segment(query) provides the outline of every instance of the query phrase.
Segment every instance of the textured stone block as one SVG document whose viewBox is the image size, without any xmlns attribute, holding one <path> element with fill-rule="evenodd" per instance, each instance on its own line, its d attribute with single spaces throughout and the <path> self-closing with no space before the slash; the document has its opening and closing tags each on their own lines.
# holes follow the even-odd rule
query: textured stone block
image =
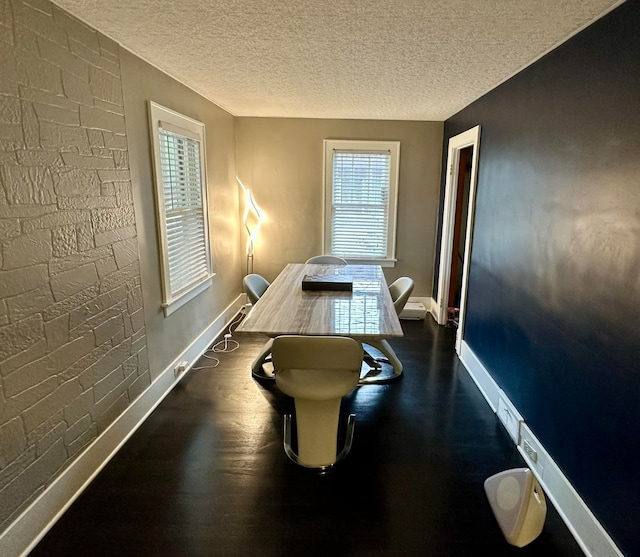
<svg viewBox="0 0 640 557">
<path fill-rule="evenodd" d="M 99 34 L 98 37 L 102 55 L 104 58 L 106 54 L 110 55 L 115 63 L 119 64 L 119 56 L 120 48 L 117 42 L 102 34 Z"/>
<path fill-rule="evenodd" d="M 95 328 L 94 331 L 96 342 L 99 345 L 110 340 L 120 332 L 124 330 L 124 325 L 122 315 L 119 314 L 112 317 Z"/>
<path fill-rule="evenodd" d="M 8 96 L 0 96 L 0 124 L 20 124 L 21 120 L 21 108 L 19 99 Z"/>
<path fill-rule="evenodd" d="M 47 166 L 58 167 L 62 165 L 62 160 L 58 152 L 52 150 L 34 149 L 27 150 L 20 150 L 16 152 L 16 158 L 19 165 L 26 166 L 46 167 Z"/>
<path fill-rule="evenodd" d="M 151 382 L 150 375 L 148 370 L 146 370 L 136 378 L 131 384 L 128 390 L 129 398 L 132 402 L 138 398 L 149 386 Z"/>
<path fill-rule="evenodd" d="M 127 379 L 119 388 L 103 398 L 95 407 L 96 419 L 99 434 L 103 431 L 120 415 L 126 410 L 130 402 L 128 396 L 128 388 L 132 380 Z"/>
<path fill-rule="evenodd" d="M 20 235 L 21 233 L 20 221 L 17 219 L 0 219 L 0 240 L 5 241 L 10 240 Z"/>
<path fill-rule="evenodd" d="M 23 25 L 39 35 L 55 42 L 61 45 L 65 45 L 67 41 L 67 37 L 65 32 L 60 26 L 55 24 L 52 16 L 39 10 L 20 2 L 12 2 L 14 19 L 16 23 Z"/>
<path fill-rule="evenodd" d="M 116 134 L 112 132 L 108 131 L 103 131 L 103 135 L 105 140 L 105 147 L 106 147 L 112 150 L 123 150 L 127 149 L 127 140 L 125 135 L 120 134 Z"/>
<path fill-rule="evenodd" d="M 17 369 L 41 357 L 47 353 L 47 344 L 45 339 L 41 338 L 35 343 L 26 349 L 0 363 L 0 375 L 5 376 L 11 373 Z"/>
<path fill-rule="evenodd" d="M 52 15 L 53 11 L 53 5 L 47 0 L 21 0 L 26 4 L 48 15 Z"/>
<path fill-rule="evenodd" d="M 18 66 L 15 54 L 15 49 L 8 44 L 0 42 L 0 67 L 2 67 L 3 74 L 3 78 L 0 83 L 2 83 L 0 91 L 4 94 L 12 94 L 16 97 L 18 89 L 16 84 L 20 82 L 20 75 L 18 71 Z"/>
<path fill-rule="evenodd" d="M 38 457 L 42 455 L 59 440 L 64 439 L 64 434 L 67 429 L 67 425 L 64 421 L 62 411 L 59 411 L 33 431 L 27 437 L 29 445 L 35 445 L 36 449 L 36 456 Z"/>
<path fill-rule="evenodd" d="M 49 279 L 49 275 L 47 265 L 42 264 L 27 268 L 19 269 L 8 271 L 0 271 L 0 292 L 2 292 L 4 297 L 8 297 L 20 294 L 34 290 L 47 283 Z"/>
<path fill-rule="evenodd" d="M 43 205 L 55 203 L 55 196 L 53 188 L 53 180 L 49 168 L 43 167 L 4 166 L 0 171 L 0 177 L 6 193 L 9 204 L 39 204 Z"/>
<path fill-rule="evenodd" d="M 130 314 L 132 314 L 139 309 L 143 307 L 142 290 L 140 286 L 134 286 L 129 289 L 127 300 L 127 308 Z"/>
<path fill-rule="evenodd" d="M 102 182 L 121 182 L 130 181 L 130 172 L 127 170 L 99 170 L 98 173 L 99 177 Z"/>
<path fill-rule="evenodd" d="M 111 343 L 106 343 L 96 347 L 92 351 L 75 362 L 58 375 L 58 378 L 64 381 L 77 377 L 83 388 L 87 393 L 93 384 L 93 376 L 91 370 L 91 366 L 106 354 L 111 348 Z M 93 403 L 93 398 L 91 395 L 91 400 Z"/>
<path fill-rule="evenodd" d="M 138 355 L 139 375 L 150 369 L 149 368 L 148 347 L 146 346 L 138 351 Z"/>
<path fill-rule="evenodd" d="M 92 333 L 72 341 L 36 360 L 22 367 L 5 377 L 5 393 L 7 397 L 12 397 L 47 380 L 51 377 L 61 373 L 75 362 L 93 350 L 96 344 Z"/>
<path fill-rule="evenodd" d="M 34 108 L 39 121 L 45 121 L 72 126 L 78 126 L 80 123 L 79 111 L 75 108 L 71 110 L 64 108 L 36 103 L 34 103 Z"/>
<path fill-rule="evenodd" d="M 104 133 L 100 130 L 87 129 L 90 145 L 93 147 L 105 147 Z"/>
<path fill-rule="evenodd" d="M 53 242 L 53 255 L 56 257 L 63 257 L 78 252 L 76 229 L 75 225 L 67 225 L 65 226 L 56 228 L 51 231 Z"/>
<path fill-rule="evenodd" d="M 79 437 L 91 429 L 94 425 L 93 421 L 89 415 L 85 415 L 78 420 L 69 427 L 66 431 L 64 435 L 64 441 L 66 446 L 70 445 Z"/>
<path fill-rule="evenodd" d="M 17 124 L 3 124 L 0 128 L 0 150 L 15 150 L 24 148 L 25 144 L 22 125 Z"/>
<path fill-rule="evenodd" d="M 121 366 L 123 361 L 130 357 L 131 353 L 131 343 L 130 339 L 126 339 L 118 345 L 110 350 L 99 360 L 91 366 L 90 370 L 92 378 L 94 384 L 101 380 L 113 371 Z"/>
<path fill-rule="evenodd" d="M 87 390 L 71 401 L 69 403 L 63 410 L 65 419 L 68 423 L 73 424 L 87 417 L 89 417 L 93 406 L 93 396 L 90 390 Z"/>
<path fill-rule="evenodd" d="M 74 440 L 70 442 L 65 438 L 65 442 L 70 460 L 78 454 L 94 440 L 98 436 L 97 425 L 94 421 L 91 426 Z"/>
<path fill-rule="evenodd" d="M 96 284 L 82 291 L 75 295 L 61 301 L 43 311 L 43 317 L 45 321 L 49 321 L 71 311 L 81 305 L 95 298 L 98 294 L 98 285 Z"/>
<path fill-rule="evenodd" d="M 93 226 L 96 234 L 107 231 L 118 231 L 135 225 L 135 217 L 133 207 L 122 207 L 111 209 L 98 209 L 91 212 Z M 117 237 L 113 241 L 120 240 L 131 236 Z"/>
<path fill-rule="evenodd" d="M 0 485 L 4 486 L 9 484 L 11 482 L 25 469 L 32 463 L 35 461 L 35 447 L 31 446 L 32 447 L 27 446 L 24 451 L 20 453 L 17 458 L 5 467 L 0 467 Z"/>
<path fill-rule="evenodd" d="M 32 266 L 41 263 L 47 262 L 52 257 L 52 238 L 50 230 L 44 229 L 21 235 L 10 241 L 5 243 L 3 252 L 4 258 L 4 262 L 3 269 L 8 270 Z"/>
<path fill-rule="evenodd" d="M 69 39 L 69 46 L 71 51 L 75 54 L 88 62 L 92 65 L 103 69 L 116 77 L 120 77 L 120 69 L 119 64 L 112 62 L 112 57 L 105 58 L 88 48 L 83 44 L 71 37 Z"/>
<path fill-rule="evenodd" d="M 96 262 L 96 266 L 98 273 L 98 275 L 101 280 L 118 270 L 117 269 L 117 265 L 114 257 L 105 257 Z"/>
<path fill-rule="evenodd" d="M 78 250 L 82 252 L 90 250 L 94 248 L 95 246 L 93 235 L 93 230 L 92 226 L 90 222 L 82 223 L 76 225 L 76 233 Z M 100 277 L 100 270 L 97 265 L 98 273 Z"/>
<path fill-rule="evenodd" d="M 111 131 L 124 134 L 126 131 L 124 116 L 117 114 L 98 108 L 87 107 L 80 105 L 80 121 L 82 126 L 89 128 Z"/>
<path fill-rule="evenodd" d="M 42 285 L 44 286 L 30 292 L 9 298 L 7 301 L 11 321 L 15 322 L 41 312 L 54 303 L 53 297 L 49 285 Z"/>
<path fill-rule="evenodd" d="M 114 182 L 113 185 L 118 206 L 122 206 L 133 205 L 133 195 L 131 186 L 130 182 Z"/>
<path fill-rule="evenodd" d="M 130 265 L 110 274 L 103 279 L 101 279 L 100 286 L 100 292 L 105 293 L 114 289 L 121 285 L 126 284 L 137 278 L 139 275 L 139 266 L 138 262 L 135 262 Z"/>
<path fill-rule="evenodd" d="M 63 258 L 54 259 L 49 262 L 49 268 L 51 275 L 66 271 L 88 263 L 96 263 L 99 259 L 113 255 L 112 254 L 112 250 L 108 247 L 102 247 L 100 248 L 93 249 L 82 253 L 72 254 Z"/>
<path fill-rule="evenodd" d="M 80 152 L 89 152 L 90 148 L 86 130 L 80 127 L 70 126 L 65 126 L 48 122 L 42 122 L 39 126 L 40 141 L 43 148 L 58 149 L 62 147 L 66 149 L 75 148 Z"/>
<path fill-rule="evenodd" d="M 138 245 L 137 238 L 133 237 L 117 242 L 112 245 L 117 266 L 120 270 L 133 262 L 139 260 L 138 251 Z"/>
<path fill-rule="evenodd" d="M 70 110 L 77 110 L 77 103 L 70 101 L 64 96 L 62 94 L 34 88 L 23 85 L 24 86 L 20 86 L 20 99 L 23 101 L 28 101 L 45 105 L 49 105 Z"/>
<path fill-rule="evenodd" d="M 88 80 L 89 76 L 89 64 L 85 61 L 72 54 L 66 47 L 59 46 L 55 43 L 39 37 L 38 42 L 40 52 L 43 59 L 48 61 L 62 69 L 84 80 Z"/>
<path fill-rule="evenodd" d="M 145 326 L 144 316 L 144 312 L 142 308 L 131 314 L 131 320 L 134 332 L 138 330 Z"/>
<path fill-rule="evenodd" d="M 2 495 L 0 499 L 0 516 L 8 517 L 17 512 L 44 488 L 52 477 L 63 465 L 66 459 L 66 453 L 62 440 L 55 444 L 43 455 L 35 460 L 11 482 L 3 488 Z"/>
<path fill-rule="evenodd" d="M 139 354 L 135 353 L 123 363 L 123 370 L 125 377 L 126 377 L 132 374 L 137 374 L 138 370 L 138 355 Z"/>
<path fill-rule="evenodd" d="M 82 393 L 82 389 L 78 380 L 71 380 L 61 385 L 52 393 L 48 395 L 27 410 L 22 415 L 27 433 L 28 433 L 47 420 L 59 412 L 73 400 Z"/>
<path fill-rule="evenodd" d="M 102 157 L 85 155 L 67 152 L 61 154 L 63 160 L 66 165 L 80 169 L 92 169 L 96 170 L 103 169 L 110 169 L 115 168 L 115 163 L 112 156 Z"/>
<path fill-rule="evenodd" d="M 95 264 L 91 263 L 79 267 L 70 271 L 62 272 L 53 276 L 50 282 L 54 297 L 56 301 L 62 300 L 90 287 L 98 282 L 98 277 Z"/>
<path fill-rule="evenodd" d="M 89 211 L 59 210 L 56 211 L 56 207 L 52 206 L 50 210 L 38 218 L 33 218 L 23 221 L 22 228 L 25 233 L 40 229 L 50 229 L 59 226 L 63 226 L 69 224 L 79 224 L 89 221 L 90 215 Z"/>
<path fill-rule="evenodd" d="M 97 172 L 96 170 L 84 168 L 72 168 L 65 171 L 61 171 L 55 175 L 53 180 L 55 193 L 59 196 L 64 196 L 68 197 L 77 196 L 82 196 L 85 198 L 91 196 L 100 197 L 100 184 Z M 69 154 L 63 155 L 66 164 L 69 164 Z M 88 208 L 81 205 L 78 209 Z"/>
<path fill-rule="evenodd" d="M 115 105 L 122 106 L 123 102 L 122 93 L 122 88 L 120 79 L 105 71 L 100 68 L 89 67 L 89 81 L 94 98 L 102 100 Z"/>
<path fill-rule="evenodd" d="M 44 381 L 6 400 L 2 411 L 8 416 L 16 416 L 20 415 L 27 409 L 31 407 L 40 400 L 56 390 L 58 386 L 58 381 L 57 377 L 50 377 Z"/>
<path fill-rule="evenodd" d="M 40 149 L 42 145 L 40 137 L 41 124 L 38 119 L 34 108 L 33 103 L 23 102 L 22 105 L 22 126 L 24 145 L 27 149 Z"/>
<path fill-rule="evenodd" d="M 63 89 L 66 96 L 70 101 L 74 101 L 80 104 L 91 106 L 93 105 L 93 98 L 88 79 L 83 79 L 69 72 L 62 70 L 62 77 Z"/>
<path fill-rule="evenodd" d="M 59 93 L 63 93 L 61 70 L 57 67 L 30 54 L 17 49 L 16 53 L 17 67 L 20 78 L 20 83 L 52 92 Z"/>
<path fill-rule="evenodd" d="M 98 298 L 100 305 L 105 309 L 111 308 L 118 305 L 122 305 L 125 300 L 126 300 L 128 291 L 129 288 L 127 284 L 124 284 L 110 291 L 101 294 Z"/>
<path fill-rule="evenodd" d="M 128 151 L 113 151 L 113 157 L 115 164 L 116 168 L 121 169 L 129 169 L 129 162 Z"/>
<path fill-rule="evenodd" d="M 21 50 L 29 53 L 36 57 L 39 57 L 39 51 L 37 41 L 37 35 L 29 29 L 21 25 L 14 25 L 14 38 L 16 47 Z"/>
<path fill-rule="evenodd" d="M 125 378 L 122 365 L 110 372 L 101 379 L 96 382 L 93 387 L 94 395 L 94 400 L 98 402 L 111 393 L 115 391 L 122 393 L 123 389 L 118 390 Z"/>
<path fill-rule="evenodd" d="M 69 315 L 64 314 L 54 319 L 45 323 L 45 333 L 47 348 L 49 352 L 53 351 L 65 344 L 66 344 L 71 340 L 69 334 L 70 327 L 69 326 Z"/>
<path fill-rule="evenodd" d="M 58 196 L 58 207 L 63 210 L 76 210 L 89 209 L 114 208 L 118 206 L 118 202 L 116 196 L 82 196 L 78 195 L 73 197 L 64 197 Z"/>
<path fill-rule="evenodd" d="M 0 299 L 0 326 L 8 325 L 9 321 L 9 317 L 7 305 L 6 300 L 2 299 Z"/>
<path fill-rule="evenodd" d="M 0 361 L 1 361 L 13 356 L 37 343 L 43 335 L 43 323 L 41 315 L 35 315 L 21 321 L 0 327 Z M 10 396 L 8 391 L 4 391 L 6 395 Z"/>
<path fill-rule="evenodd" d="M 17 417 L 12 420 L 0 426 L 0 468 L 3 468 L 17 458 L 26 448 L 25 435 L 21 419 Z"/>
<path fill-rule="evenodd" d="M 56 6 L 53 13 L 55 22 L 61 27 L 67 31 L 69 37 L 82 44 L 87 48 L 96 53 L 100 53 L 99 33 L 95 30 L 89 27 L 74 17 Z"/>
</svg>

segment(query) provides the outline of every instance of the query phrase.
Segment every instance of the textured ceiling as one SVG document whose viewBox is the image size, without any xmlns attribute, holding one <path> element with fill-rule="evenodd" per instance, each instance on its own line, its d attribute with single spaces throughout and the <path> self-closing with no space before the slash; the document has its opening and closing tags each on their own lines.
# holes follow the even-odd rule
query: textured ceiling
<svg viewBox="0 0 640 557">
<path fill-rule="evenodd" d="M 550 50 L 618 4 L 618 0 L 182 0 L 55 0 L 55 3 L 236 116 L 419 120 L 444 120 Z"/>
</svg>

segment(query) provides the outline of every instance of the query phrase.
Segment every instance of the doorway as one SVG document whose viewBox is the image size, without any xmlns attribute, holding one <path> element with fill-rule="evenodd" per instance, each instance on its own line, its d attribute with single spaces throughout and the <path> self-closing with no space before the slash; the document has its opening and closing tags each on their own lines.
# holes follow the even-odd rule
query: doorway
<svg viewBox="0 0 640 557">
<path fill-rule="evenodd" d="M 474 213 L 480 131 L 480 125 L 449 139 L 442 233 L 440 247 L 440 261 L 437 302 L 438 306 L 438 324 L 457 326 L 456 350 L 458 351 L 463 337 L 465 307 Z"/>
</svg>

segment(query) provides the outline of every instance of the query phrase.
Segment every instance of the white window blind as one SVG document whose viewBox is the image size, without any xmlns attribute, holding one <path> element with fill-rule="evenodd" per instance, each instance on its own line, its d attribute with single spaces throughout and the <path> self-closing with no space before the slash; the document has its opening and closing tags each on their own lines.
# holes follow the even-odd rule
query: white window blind
<svg viewBox="0 0 640 557">
<path fill-rule="evenodd" d="M 395 227 L 397 184 L 397 158 L 400 145 L 396 142 L 365 142 L 325 141 L 326 190 L 325 211 L 325 252 L 344 257 L 349 260 L 384 262 L 393 262 L 395 255 Z"/>
<path fill-rule="evenodd" d="M 211 283 L 211 264 L 208 233 L 208 215 L 206 199 L 206 172 L 204 138 L 204 124 L 169 110 L 154 103 L 150 103 L 156 179 L 156 194 L 159 235 L 162 265 L 163 307 L 167 316 L 208 287 Z"/>
<path fill-rule="evenodd" d="M 332 200 L 333 210 L 331 244 L 331 253 L 339 256 L 385 258 L 387 253 L 388 205 L 389 191 L 390 153 L 370 153 L 335 150 L 333 154 L 333 187 Z"/>
<path fill-rule="evenodd" d="M 178 135 L 160 127 L 159 135 L 166 224 L 170 288 L 173 297 L 195 283 L 209 276 L 207 247 L 204 234 L 204 222 L 200 162 L 200 144 L 196 140 Z"/>
</svg>

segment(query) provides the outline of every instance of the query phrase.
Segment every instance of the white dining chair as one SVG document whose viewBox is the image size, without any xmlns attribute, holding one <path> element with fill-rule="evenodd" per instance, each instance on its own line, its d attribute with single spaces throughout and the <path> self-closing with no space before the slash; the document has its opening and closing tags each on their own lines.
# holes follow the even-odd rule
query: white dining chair
<svg viewBox="0 0 640 557">
<path fill-rule="evenodd" d="M 327 336 L 282 335 L 275 338 L 272 347 L 272 358 L 277 387 L 284 393 L 294 398 L 297 436 L 297 454 L 292 447 L 292 419 L 290 414 L 284 417 L 284 451 L 290 459 L 301 466 L 323 470 L 333 466 L 347 455 L 352 445 L 355 422 L 355 414 L 350 414 L 347 421 L 346 439 L 342 449 L 338 454 L 337 443 L 338 426 L 342 398 L 357 387 L 363 358 L 362 344 L 349 337 Z"/>
<path fill-rule="evenodd" d="M 319 256 L 314 256 L 310 258 L 305 262 L 308 264 L 326 264 L 343 265 L 347 265 L 347 261 L 343 258 L 338 256 L 328 255 L 317 255 Z"/>
<path fill-rule="evenodd" d="M 364 362 L 370 366 L 369 374 L 375 371 L 379 372 L 382 368 L 383 363 L 390 364 L 394 371 L 392 375 L 382 380 L 391 380 L 400 376 L 402 371 L 402 364 L 389 343 L 386 339 L 367 341 L 366 344 L 378 350 L 382 355 L 382 357 L 374 357 L 365 349 L 364 358 Z M 389 286 L 389 291 L 394 304 L 394 308 L 398 317 L 404 308 L 414 288 L 414 281 L 409 277 L 400 277 Z M 370 378 L 364 377 L 360 383 L 371 383 L 376 381 L 376 377 Z M 377 379 L 378 383 L 382 379 Z"/>
<path fill-rule="evenodd" d="M 249 301 L 253 305 L 258 301 L 270 285 L 269 281 L 259 274 L 252 273 L 244 277 L 243 282 L 243 287 Z M 269 380 L 273 381 L 274 377 L 270 374 L 266 373 L 264 367 L 271 359 L 271 346 L 274 339 L 269 339 L 262 348 L 254 360 L 251 367 L 251 372 L 254 377 L 258 379 Z"/>
</svg>

